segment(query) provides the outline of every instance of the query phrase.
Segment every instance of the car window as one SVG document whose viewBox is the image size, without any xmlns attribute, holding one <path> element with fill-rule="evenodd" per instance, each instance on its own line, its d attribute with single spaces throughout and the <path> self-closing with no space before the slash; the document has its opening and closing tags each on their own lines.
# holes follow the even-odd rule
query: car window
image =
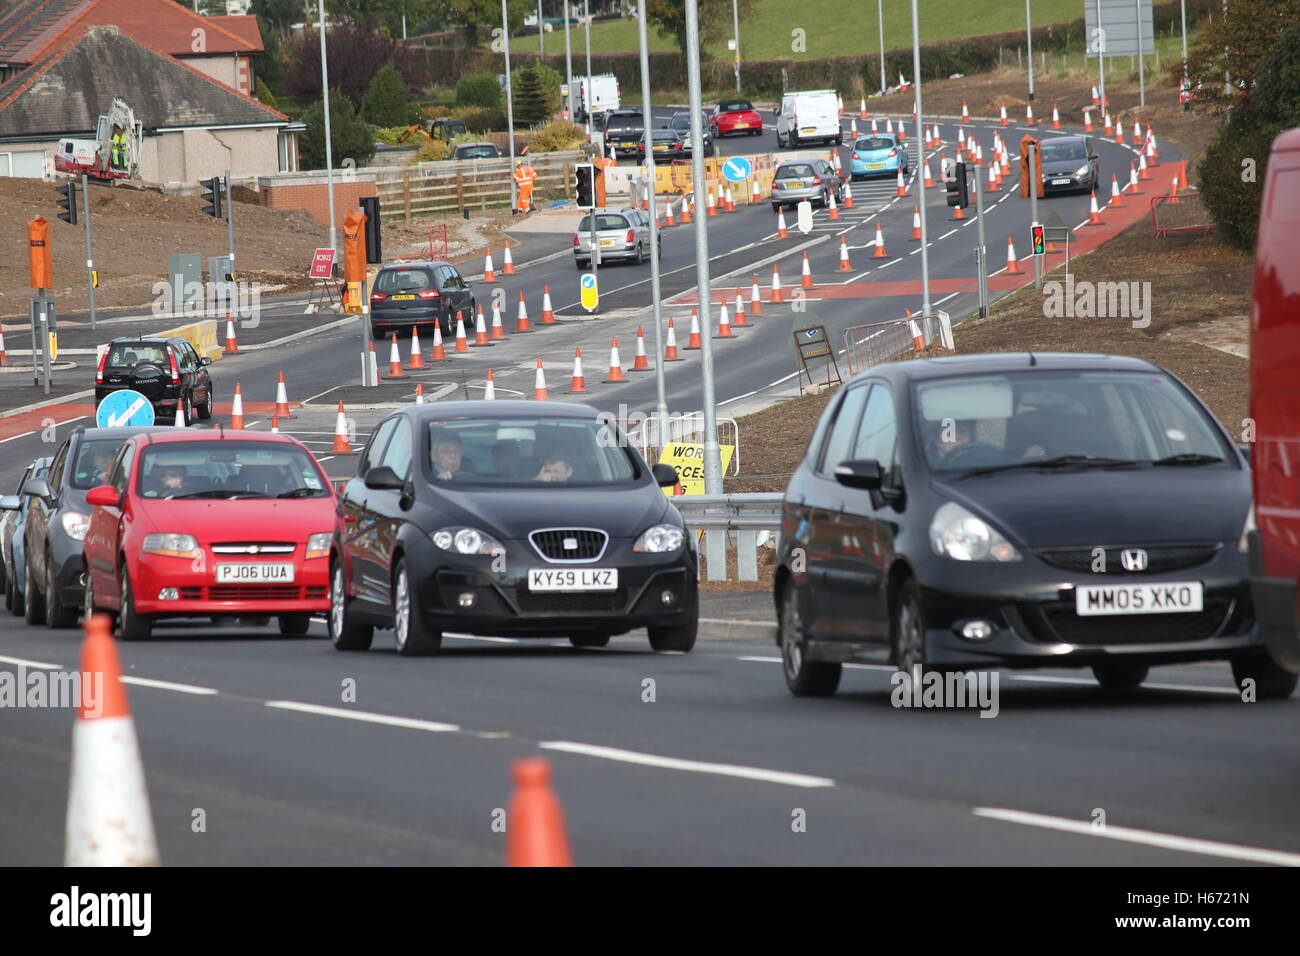
<svg viewBox="0 0 1300 956">
<path fill-rule="evenodd" d="M 895 457 L 894 452 L 897 436 L 897 430 L 892 395 L 887 387 L 877 383 L 872 388 L 858 428 L 851 456 L 855 460 L 875 460 L 881 464 L 882 469 L 890 469 Z M 887 481 L 886 484 L 893 484 L 897 481 Z"/>
<path fill-rule="evenodd" d="M 144 363 L 149 363 L 167 367 L 169 363 L 165 345 L 138 343 L 115 343 L 110 346 L 106 367 L 131 367 Z"/>
<path fill-rule="evenodd" d="M 395 418 L 396 427 L 380 461 L 380 465 L 390 467 L 398 477 L 404 480 L 409 477 L 411 469 L 412 445 L 412 430 L 409 423 Z"/>
<path fill-rule="evenodd" d="M 803 177 L 811 177 L 815 174 L 812 165 L 805 163 L 794 163 L 781 166 L 778 170 L 775 178 L 780 179 L 795 179 Z"/>
<path fill-rule="evenodd" d="M 462 276 L 454 266 L 444 266 L 444 287 L 456 290 L 462 290 L 468 287 Z"/>
<path fill-rule="evenodd" d="M 62 486 L 63 476 L 70 445 L 70 441 L 65 441 L 57 453 L 51 466 L 47 483 L 54 494 L 58 494 Z"/>
<path fill-rule="evenodd" d="M 357 474 L 362 477 L 372 468 L 377 466 L 382 456 L 385 446 L 397 424 L 397 419 L 393 418 L 383 422 L 373 434 L 359 461 Z"/>
<path fill-rule="evenodd" d="M 431 476 L 448 475 L 438 483 L 472 482 L 475 486 L 504 485 L 543 488 L 552 482 L 591 485 L 601 485 L 632 480 L 638 474 L 633 454 L 606 423 L 595 419 L 541 418 L 491 418 L 430 422 L 430 452 L 428 464 Z"/>
<path fill-rule="evenodd" d="M 201 498 L 224 499 L 251 498 L 312 498 L 330 496 L 330 490 L 310 454 L 298 445 L 287 443 L 227 440 L 158 443 L 147 446 L 141 452 L 136 485 L 138 493 L 143 497 L 161 499 Z"/>
<path fill-rule="evenodd" d="M 612 231 L 629 229 L 629 222 L 624 216 L 615 214 L 603 214 L 597 216 L 596 229 L 600 231 Z M 588 232 L 592 229 L 591 216 L 587 215 L 581 220 L 577 232 Z"/>
<path fill-rule="evenodd" d="M 718 112 L 723 113 L 732 112 L 749 111 L 753 109 L 752 103 L 746 100 L 731 100 L 721 102 L 718 106 Z"/>
<path fill-rule="evenodd" d="M 819 472 L 830 475 L 839 463 L 850 459 L 852 446 L 856 435 L 859 418 L 868 393 L 868 385 L 862 385 L 848 390 L 839 404 L 835 413 L 835 418 L 825 445 L 818 467 Z"/>
<path fill-rule="evenodd" d="M 105 484 L 109 469 L 121 445 L 127 439 L 107 439 L 83 440 L 78 445 L 70 482 L 71 486 L 78 489 L 87 489 Z"/>
<path fill-rule="evenodd" d="M 1059 140 L 1046 139 L 1041 143 L 1042 161 L 1047 162 L 1072 160 L 1077 159 L 1081 161 L 1088 158 L 1087 151 L 1082 141 L 1073 139 Z"/>
<path fill-rule="evenodd" d="M 432 286 L 432 277 L 429 269 L 422 268 L 383 269 L 375 278 L 375 291 L 386 294 L 401 293 L 412 293 L 426 290 Z"/>
<path fill-rule="evenodd" d="M 135 452 L 135 446 L 129 443 L 120 449 L 112 465 L 106 480 L 106 484 L 111 484 L 119 494 L 124 494 L 127 489 L 127 484 Z"/>
<path fill-rule="evenodd" d="M 895 143 L 892 138 L 884 137 L 867 137 L 857 140 L 854 144 L 855 149 L 863 151 L 890 149 L 894 147 Z"/>
</svg>

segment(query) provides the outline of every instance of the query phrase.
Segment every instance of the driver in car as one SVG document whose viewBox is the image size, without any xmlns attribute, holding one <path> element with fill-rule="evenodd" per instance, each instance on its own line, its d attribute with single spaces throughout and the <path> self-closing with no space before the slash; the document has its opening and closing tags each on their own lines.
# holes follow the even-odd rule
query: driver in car
<svg viewBox="0 0 1300 956">
<path fill-rule="evenodd" d="M 463 458 L 463 448 L 460 438 L 454 435 L 447 435 L 436 438 L 432 450 L 432 462 L 437 480 L 449 480 L 473 473 L 465 465 Z"/>
<path fill-rule="evenodd" d="M 958 448 L 974 441 L 975 437 L 975 422 L 971 420 L 947 420 L 941 424 L 935 437 L 934 442 L 935 451 L 940 458 L 945 458 Z"/>
<path fill-rule="evenodd" d="M 113 459 L 113 452 L 105 449 L 98 449 L 93 452 L 88 473 L 81 473 L 77 476 L 79 480 L 88 481 L 91 486 L 104 484 L 107 479 L 107 474 Z"/>
<path fill-rule="evenodd" d="M 162 497 L 166 498 L 175 497 L 186 493 L 190 490 L 187 481 L 188 475 L 186 470 L 183 466 L 175 465 L 163 465 L 154 476 L 154 487 L 148 496 L 153 497 Z"/>
<path fill-rule="evenodd" d="M 572 477 L 573 467 L 564 458 L 556 457 L 551 457 L 544 460 L 542 467 L 534 479 L 539 481 L 556 482 L 567 482 Z"/>
</svg>

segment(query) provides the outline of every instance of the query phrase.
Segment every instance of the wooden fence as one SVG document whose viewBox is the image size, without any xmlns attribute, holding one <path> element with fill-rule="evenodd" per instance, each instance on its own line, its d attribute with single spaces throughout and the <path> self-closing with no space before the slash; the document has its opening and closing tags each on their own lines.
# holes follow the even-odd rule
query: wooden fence
<svg viewBox="0 0 1300 956">
<path fill-rule="evenodd" d="M 510 208 L 512 173 L 509 158 L 431 162 L 399 168 L 370 168 L 365 171 L 368 177 L 373 175 L 384 218 L 411 221 L 415 216 L 461 214 L 467 209 Z M 525 158 L 537 173 L 534 190 L 573 199 L 573 167 L 585 157 L 579 150 L 531 155 Z"/>
</svg>

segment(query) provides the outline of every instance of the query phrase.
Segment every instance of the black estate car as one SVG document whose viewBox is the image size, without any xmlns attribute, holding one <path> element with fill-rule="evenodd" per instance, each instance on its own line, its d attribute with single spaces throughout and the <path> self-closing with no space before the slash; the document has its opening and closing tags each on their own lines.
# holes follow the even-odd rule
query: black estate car
<svg viewBox="0 0 1300 956">
<path fill-rule="evenodd" d="M 575 647 L 602 647 L 614 636 L 644 626 L 655 651 L 689 651 L 694 646 L 698 619 L 696 552 L 680 515 L 660 488 L 676 482 L 676 472 L 666 464 L 651 468 L 591 406 L 533 401 L 468 401 L 406 406 L 377 427 L 341 497 L 339 530 L 331 558 L 330 636 L 339 650 L 368 650 L 376 627 L 394 629 L 397 649 L 404 656 L 437 652 L 444 632 L 525 637 L 567 636 Z"/>
<path fill-rule="evenodd" d="M 375 275 L 370 294 L 370 311 L 373 335 L 383 337 L 396 330 L 409 332 L 412 328 L 440 323 L 443 336 L 454 336 L 457 313 L 462 313 L 467 333 L 473 333 L 475 298 L 468 284 L 454 264 L 444 261 L 402 263 L 385 266 Z"/>
<path fill-rule="evenodd" d="M 120 337 L 111 341 L 100 358 L 96 376 L 95 399 L 97 405 L 111 392 L 128 389 L 138 392 L 150 401 L 160 422 L 173 424 L 179 404 L 184 413 L 184 423 L 189 425 L 196 413 L 199 420 L 211 419 L 214 397 L 208 366 L 212 364 L 211 358 L 199 356 L 191 343 L 184 338 Z"/>
<path fill-rule="evenodd" d="M 775 592 L 785 676 L 794 694 L 832 694 L 845 661 L 892 663 L 903 670 L 961 670 L 985 667 L 1090 667 L 1103 688 L 1136 687 L 1156 663 L 1229 659 L 1236 682 L 1254 677 L 1258 698 L 1288 696 L 1297 682 L 1266 655 L 1253 614 L 1243 536 L 1251 500 L 1249 473 L 1241 452 L 1195 395 L 1170 373 L 1143 359 L 1083 354 L 1004 354 L 953 357 L 878 365 L 851 379 L 828 407 L 786 492 Z"/>
</svg>

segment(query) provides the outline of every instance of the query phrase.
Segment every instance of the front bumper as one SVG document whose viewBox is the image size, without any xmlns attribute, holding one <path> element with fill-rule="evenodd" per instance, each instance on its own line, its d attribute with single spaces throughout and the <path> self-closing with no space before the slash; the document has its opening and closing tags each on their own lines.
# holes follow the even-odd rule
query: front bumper
<svg viewBox="0 0 1300 956">
<path fill-rule="evenodd" d="M 1043 175 L 1043 185 L 1045 193 L 1061 193 L 1092 189 L 1096 186 L 1092 182 L 1091 172 L 1082 176 L 1077 176 L 1073 174 Z"/>
<path fill-rule="evenodd" d="M 327 612 L 329 608 L 329 563 L 327 558 L 304 559 L 296 554 L 293 558 L 295 581 L 291 584 L 218 584 L 215 580 L 215 566 L 210 555 L 206 556 L 196 571 L 194 561 L 183 558 L 141 554 L 136 556 L 131 581 L 136 611 L 141 614 L 164 616 L 189 616 L 213 614 L 268 615 L 301 612 Z M 165 588 L 177 588 L 180 596 L 176 599 L 158 599 L 159 592 Z M 223 558 L 222 563 L 239 563 Z"/>
</svg>

